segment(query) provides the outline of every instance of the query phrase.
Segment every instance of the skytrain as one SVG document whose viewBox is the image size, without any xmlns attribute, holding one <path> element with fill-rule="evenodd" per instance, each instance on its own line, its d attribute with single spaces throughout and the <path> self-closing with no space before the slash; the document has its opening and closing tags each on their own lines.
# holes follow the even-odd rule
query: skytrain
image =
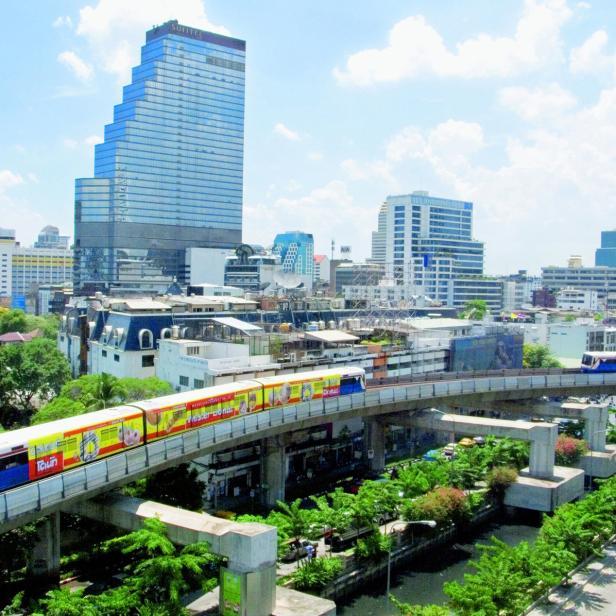
<svg viewBox="0 0 616 616">
<path fill-rule="evenodd" d="M 235 382 L 132 403 L 21 429 L 0 433 L 0 492 L 68 470 L 118 453 L 185 432 L 251 414 L 308 401 L 343 396 L 365 391 L 365 372 L 362 368 L 340 367 L 340 368 L 267 377 Z"/>
<path fill-rule="evenodd" d="M 616 372 L 616 352 L 584 352 L 581 363 L 581 372 L 586 373 L 597 373 Z"/>
</svg>

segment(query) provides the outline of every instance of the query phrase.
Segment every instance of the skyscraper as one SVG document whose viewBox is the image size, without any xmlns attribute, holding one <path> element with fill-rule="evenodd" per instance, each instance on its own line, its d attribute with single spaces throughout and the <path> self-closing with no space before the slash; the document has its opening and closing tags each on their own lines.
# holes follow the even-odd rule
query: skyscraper
<svg viewBox="0 0 616 616">
<path fill-rule="evenodd" d="M 289 231 L 276 235 L 272 249 L 273 253 L 280 256 L 282 271 L 307 276 L 312 280 L 314 273 L 314 244 L 313 235 L 305 233 L 301 231 Z"/>
<path fill-rule="evenodd" d="M 94 178 L 77 179 L 75 190 L 75 287 L 81 291 L 106 290 L 162 290 L 174 279 L 185 283 L 185 252 L 188 247 L 230 248 L 241 242 L 242 210 L 245 41 L 180 25 L 177 21 L 170 21 L 147 32 L 140 65 L 133 69 L 131 84 L 124 87 L 122 103 L 115 106 L 113 123 L 105 126 L 104 143 L 96 145 Z"/>
<path fill-rule="evenodd" d="M 601 266 L 616 267 L 616 230 L 601 231 L 601 247 L 595 250 L 595 266 Z"/>
</svg>

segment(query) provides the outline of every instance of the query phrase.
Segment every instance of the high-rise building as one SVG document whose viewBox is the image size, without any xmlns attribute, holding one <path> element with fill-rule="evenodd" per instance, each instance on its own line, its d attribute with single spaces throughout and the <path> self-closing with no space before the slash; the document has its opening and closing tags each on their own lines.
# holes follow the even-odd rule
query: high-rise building
<svg viewBox="0 0 616 616">
<path fill-rule="evenodd" d="M 53 247 L 23 247 L 17 242 L 14 230 L 0 229 L 0 297 L 6 298 L 5 303 L 9 301 L 12 307 L 34 312 L 36 307 L 36 292 L 40 285 L 71 285 L 73 269 L 73 252 L 66 247 L 59 246 Z M 49 228 L 57 229 L 53 227 L 45 227 L 39 236 L 39 241 Z"/>
<path fill-rule="evenodd" d="M 387 218 L 388 202 L 386 201 L 381 206 L 379 210 L 378 217 L 377 231 L 372 232 L 372 240 L 371 261 L 386 264 L 387 232 Z"/>
<path fill-rule="evenodd" d="M 170 21 L 147 32 L 140 65 L 133 69 L 131 84 L 123 88 L 123 102 L 115 107 L 113 122 L 105 127 L 104 142 L 96 146 L 94 178 L 76 179 L 75 200 L 75 287 L 81 291 L 106 290 L 163 290 L 172 279 L 185 283 L 185 254 L 188 247 L 232 248 L 241 242 L 242 210 L 245 41 L 180 25 L 177 21 Z"/>
<path fill-rule="evenodd" d="M 61 236 L 57 227 L 51 225 L 47 225 L 40 232 L 37 240 L 34 244 L 34 248 L 53 248 L 68 249 L 69 245 L 69 236 Z"/>
<path fill-rule="evenodd" d="M 595 266 L 601 266 L 616 267 L 616 230 L 601 231 L 601 247 L 595 251 Z"/>
<path fill-rule="evenodd" d="M 314 244 L 313 235 L 299 231 L 290 231 L 283 233 L 277 234 L 274 240 L 272 251 L 275 254 L 280 256 L 282 271 L 308 277 L 312 282 L 314 273 Z"/>
</svg>

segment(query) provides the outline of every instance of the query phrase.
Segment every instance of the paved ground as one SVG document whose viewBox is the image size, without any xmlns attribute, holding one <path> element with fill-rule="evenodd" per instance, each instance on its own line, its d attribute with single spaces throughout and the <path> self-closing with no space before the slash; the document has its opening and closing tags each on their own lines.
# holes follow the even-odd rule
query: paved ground
<svg viewBox="0 0 616 616">
<path fill-rule="evenodd" d="M 604 557 L 592 561 L 585 570 L 573 576 L 573 584 L 567 588 L 560 588 L 550 595 L 548 604 L 537 608 L 531 611 L 527 616 L 546 616 L 550 615 L 579 616 L 612 616 L 616 615 L 616 542 L 606 548 Z"/>
</svg>

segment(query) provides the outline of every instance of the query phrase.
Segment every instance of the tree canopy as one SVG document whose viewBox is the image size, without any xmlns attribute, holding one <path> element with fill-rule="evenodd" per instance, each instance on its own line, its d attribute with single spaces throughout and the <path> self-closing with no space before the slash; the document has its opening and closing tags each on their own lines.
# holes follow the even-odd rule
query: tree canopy
<svg viewBox="0 0 616 616">
<path fill-rule="evenodd" d="M 56 338 L 59 326 L 59 318 L 55 315 L 36 316 L 27 314 L 23 311 L 18 309 L 0 309 L 0 335 L 9 332 L 15 332 L 26 333 L 37 329 L 41 331 L 44 337 L 55 340 Z"/>
<path fill-rule="evenodd" d="M 547 346 L 536 344 L 523 344 L 523 368 L 562 368 L 563 366 L 551 352 Z"/>
<path fill-rule="evenodd" d="M 482 320 L 488 311 L 487 301 L 480 299 L 473 299 L 475 300 L 470 300 L 465 304 L 464 309 L 460 312 L 459 316 L 462 318 L 476 320 Z"/>
<path fill-rule="evenodd" d="M 161 396 L 174 393 L 170 384 L 156 377 L 148 377 L 143 379 L 131 378 L 118 378 L 108 374 L 104 373 L 99 375 L 85 375 L 67 382 L 62 387 L 58 396 L 38 411 L 32 418 L 32 423 L 36 424 L 77 415 L 124 403 Z"/>
<path fill-rule="evenodd" d="M 0 349 L 0 422 L 5 428 L 29 424 L 31 416 L 35 413 L 37 400 L 44 401 L 58 394 L 62 386 L 70 376 L 69 366 L 65 357 L 58 351 L 54 342 L 43 338 L 38 338 L 23 344 L 3 345 Z"/>
</svg>

